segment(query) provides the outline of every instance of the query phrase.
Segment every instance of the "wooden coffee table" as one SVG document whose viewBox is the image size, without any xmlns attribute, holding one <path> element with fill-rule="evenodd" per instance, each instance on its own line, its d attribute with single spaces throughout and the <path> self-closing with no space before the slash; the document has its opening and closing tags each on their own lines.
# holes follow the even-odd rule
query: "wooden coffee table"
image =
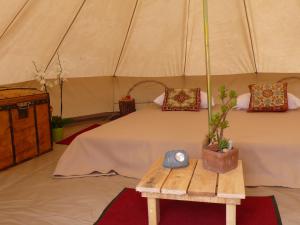
<svg viewBox="0 0 300 225">
<path fill-rule="evenodd" d="M 241 199 L 245 199 L 245 190 L 243 173 L 242 162 L 240 160 L 236 169 L 224 174 L 219 174 L 205 170 L 202 165 L 202 160 L 191 159 L 188 167 L 177 169 L 167 169 L 162 166 L 163 160 L 162 158 L 154 163 L 139 183 L 136 188 L 137 191 L 142 193 L 142 197 L 147 197 L 149 225 L 158 225 L 160 217 L 159 212 L 159 199 L 164 199 L 201 202 L 226 204 L 226 225 L 236 225 L 236 205 L 241 204 Z"/>
</svg>

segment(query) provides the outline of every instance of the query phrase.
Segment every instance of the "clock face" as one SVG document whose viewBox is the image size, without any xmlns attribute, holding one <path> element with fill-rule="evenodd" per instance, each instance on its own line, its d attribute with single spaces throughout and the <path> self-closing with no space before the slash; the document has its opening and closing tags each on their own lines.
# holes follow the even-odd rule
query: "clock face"
<svg viewBox="0 0 300 225">
<path fill-rule="evenodd" d="M 177 152 L 175 155 L 175 159 L 180 162 L 183 162 L 185 159 L 185 155 L 181 152 Z"/>
</svg>

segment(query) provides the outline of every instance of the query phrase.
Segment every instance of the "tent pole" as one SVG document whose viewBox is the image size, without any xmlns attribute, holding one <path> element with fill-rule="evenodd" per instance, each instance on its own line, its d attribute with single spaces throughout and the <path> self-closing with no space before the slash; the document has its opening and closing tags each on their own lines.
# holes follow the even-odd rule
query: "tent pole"
<svg viewBox="0 0 300 225">
<path fill-rule="evenodd" d="M 211 80 L 210 73 L 211 75 L 210 61 L 210 57 L 209 40 L 209 36 L 208 17 L 208 5 L 207 0 L 203 0 L 203 9 L 204 29 L 204 34 L 205 50 L 205 54 L 206 70 L 207 88 L 207 92 L 208 112 L 208 124 L 209 132 L 211 131 L 211 127 L 210 124 L 212 116 L 212 95 L 211 84 Z"/>
<path fill-rule="evenodd" d="M 190 10 L 191 0 L 188 0 L 187 6 L 187 10 L 186 25 L 186 30 L 185 35 L 186 35 L 185 39 L 184 54 L 184 59 L 183 72 L 183 76 L 186 76 L 186 69 L 187 61 L 188 49 L 188 45 L 189 29 L 189 24 L 190 14 Z"/>
</svg>

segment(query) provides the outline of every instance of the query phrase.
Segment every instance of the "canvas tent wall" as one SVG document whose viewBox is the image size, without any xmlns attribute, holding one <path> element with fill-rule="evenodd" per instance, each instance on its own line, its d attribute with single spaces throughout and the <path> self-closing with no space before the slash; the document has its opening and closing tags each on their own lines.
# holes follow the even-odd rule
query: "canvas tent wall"
<svg viewBox="0 0 300 225">
<path fill-rule="evenodd" d="M 146 77 L 157 77 L 167 83 L 177 87 L 193 85 L 205 87 L 203 78 L 197 77 L 205 74 L 202 7 L 202 0 L 44 0 L 0 0 L 0 80 L 0 85 L 36 86 L 35 82 L 30 82 L 33 78 L 33 69 L 32 61 L 36 62 L 41 69 L 46 71 L 48 78 L 54 78 L 57 65 L 56 53 L 59 53 L 66 77 L 70 78 L 64 89 L 65 116 L 78 116 L 113 110 L 114 103 L 120 96 L 124 95 L 131 84 Z M 244 84 L 246 90 L 248 81 L 254 82 L 265 73 L 295 73 L 300 73 L 300 1 L 294 0 L 209 0 L 209 20 L 212 75 L 225 75 L 240 74 L 235 77 L 221 76 L 216 79 L 218 84 L 228 78 L 228 84 L 236 83 L 236 78 Z M 57 109 L 58 92 L 55 87 L 51 92 L 53 105 Z M 138 93 L 141 102 L 145 102 L 147 96 L 150 100 L 150 94 L 144 89 Z M 153 86 L 155 95 L 160 92 Z M 256 72 L 260 73 L 257 75 L 245 75 Z M 82 106 L 78 110 L 78 102 Z M 277 80 L 272 76 L 271 80 Z"/>
</svg>

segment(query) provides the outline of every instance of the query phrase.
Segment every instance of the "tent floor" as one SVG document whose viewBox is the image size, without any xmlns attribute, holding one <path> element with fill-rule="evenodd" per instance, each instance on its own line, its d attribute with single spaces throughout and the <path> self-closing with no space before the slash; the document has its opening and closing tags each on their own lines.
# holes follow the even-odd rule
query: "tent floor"
<svg viewBox="0 0 300 225">
<path fill-rule="evenodd" d="M 102 211 L 113 198 L 125 187 L 133 187 L 137 184 L 138 180 L 119 176 L 107 177 L 93 177 L 70 179 L 52 179 L 52 173 L 60 156 L 66 148 L 66 146 L 60 145 L 54 145 L 54 150 L 51 152 L 7 170 L 0 172 L 0 225 L 15 225 L 19 224 L 34 225 L 58 224 L 61 225 L 92 225 L 97 219 Z M 282 219 L 283 224 L 288 225 L 295 225 L 300 224 L 300 215 L 296 210 L 300 204 L 300 189 L 293 189 L 277 187 L 258 187 L 254 188 L 247 188 L 246 195 L 275 195 L 277 200 Z M 97 121 L 83 122 L 66 127 L 65 132 L 66 136 L 72 133 Z"/>
</svg>

